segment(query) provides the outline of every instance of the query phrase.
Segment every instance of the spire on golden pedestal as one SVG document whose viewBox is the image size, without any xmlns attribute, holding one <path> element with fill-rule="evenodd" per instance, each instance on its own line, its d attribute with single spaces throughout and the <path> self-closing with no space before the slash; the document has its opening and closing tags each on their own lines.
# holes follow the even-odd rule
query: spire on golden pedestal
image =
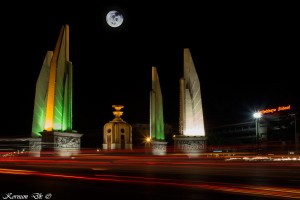
<svg viewBox="0 0 300 200">
<path fill-rule="evenodd" d="M 114 110 L 113 113 L 115 117 L 114 121 L 115 120 L 122 120 L 121 117 L 123 113 L 124 112 L 120 110 L 125 107 L 122 105 L 112 105 L 113 108 L 115 108 L 115 112 Z"/>
</svg>

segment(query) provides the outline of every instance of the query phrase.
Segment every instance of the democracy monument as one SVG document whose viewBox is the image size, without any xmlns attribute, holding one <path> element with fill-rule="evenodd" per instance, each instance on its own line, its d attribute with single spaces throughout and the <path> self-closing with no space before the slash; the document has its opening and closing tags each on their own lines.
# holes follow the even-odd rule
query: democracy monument
<svg viewBox="0 0 300 200">
<path fill-rule="evenodd" d="M 73 65 L 69 58 L 69 25 L 63 25 L 60 31 L 59 36 L 54 51 L 48 51 L 44 59 L 36 84 L 33 114 L 31 138 L 20 138 L 15 141 L 21 141 L 27 143 L 27 148 L 30 156 L 40 156 L 48 152 L 52 154 L 63 156 L 68 156 L 78 152 L 81 147 L 81 138 L 83 134 L 77 133 L 77 131 L 72 129 L 72 125 L 73 77 Z M 198 153 L 206 150 L 206 142 L 202 104 L 200 87 L 200 83 L 189 48 L 184 48 L 184 74 L 180 81 L 180 102 L 179 133 L 173 136 L 175 150 L 187 153 Z M 150 93 L 150 116 L 149 124 L 150 142 L 152 154 L 157 155 L 165 155 L 167 152 L 167 141 L 165 140 L 164 125 L 163 100 L 157 69 L 153 65 L 152 70 L 152 87 Z M 123 105 L 113 105 L 115 119 L 104 125 L 103 132 L 103 149 L 132 149 L 132 126 L 121 119 Z M 0 139 L 0 141 L 8 142 L 8 140 Z"/>
<path fill-rule="evenodd" d="M 73 81 L 72 63 L 69 59 L 69 25 L 64 25 L 61 29 L 54 51 L 47 51 L 41 70 L 36 85 L 32 129 L 32 138 L 41 138 L 41 142 L 32 142 L 31 151 L 37 150 L 54 152 L 63 155 L 67 155 L 80 149 L 81 139 L 82 134 L 77 133 L 76 131 L 72 130 L 72 103 Z"/>
<path fill-rule="evenodd" d="M 150 92 L 150 132 L 150 141 L 152 152 L 152 154 L 157 155 L 165 155 L 167 152 L 167 141 L 165 141 L 164 124 L 163 103 L 162 93 L 161 91 L 159 79 L 157 69 L 156 67 L 152 67 L 152 88 Z"/>
<path fill-rule="evenodd" d="M 103 141 L 102 148 L 105 150 L 112 150 L 116 149 L 125 150 L 132 149 L 132 126 L 128 123 L 124 121 L 121 117 L 123 115 L 123 111 L 121 109 L 125 107 L 122 105 L 112 105 L 112 106 L 115 110 L 114 109 L 113 114 L 115 117 L 113 120 L 105 124 L 103 130 Z"/>
<path fill-rule="evenodd" d="M 17 151 L 22 153 L 27 152 L 29 156 L 35 156 L 39 157 L 47 154 L 63 156 L 69 156 L 80 151 L 81 143 L 81 136 L 83 135 L 72 129 L 72 123 L 73 109 L 72 105 L 73 97 L 73 78 L 72 63 L 69 58 L 69 25 L 62 25 L 54 51 L 48 51 L 45 57 L 36 83 L 34 104 L 31 137 L 25 138 L 0 138 L 1 146 L 12 147 L 11 151 Z"/>
<path fill-rule="evenodd" d="M 174 141 L 174 147 L 176 151 L 181 151 L 187 153 L 194 153 L 196 154 L 206 150 L 206 142 L 207 138 L 205 136 L 204 118 L 200 86 L 200 82 L 194 65 L 190 51 L 188 48 L 184 48 L 184 74 L 180 81 L 180 103 L 179 130 L 179 134 L 173 137 Z"/>
</svg>

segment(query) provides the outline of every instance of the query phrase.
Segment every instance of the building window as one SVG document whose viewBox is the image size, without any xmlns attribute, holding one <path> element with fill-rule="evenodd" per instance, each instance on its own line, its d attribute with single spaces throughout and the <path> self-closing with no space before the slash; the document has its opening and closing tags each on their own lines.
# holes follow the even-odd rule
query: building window
<svg viewBox="0 0 300 200">
<path fill-rule="evenodd" d="M 125 131 L 122 127 L 121 132 L 122 133 L 126 132 Z"/>
<path fill-rule="evenodd" d="M 111 133 L 111 129 L 108 129 L 107 132 L 110 133 Z"/>
</svg>

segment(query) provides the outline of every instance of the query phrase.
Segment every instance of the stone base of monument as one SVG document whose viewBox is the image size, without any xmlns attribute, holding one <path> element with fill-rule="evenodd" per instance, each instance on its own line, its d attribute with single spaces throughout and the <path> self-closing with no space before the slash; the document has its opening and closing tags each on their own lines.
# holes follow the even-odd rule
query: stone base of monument
<svg viewBox="0 0 300 200">
<path fill-rule="evenodd" d="M 169 142 L 161 141 L 157 141 L 153 140 L 152 142 L 151 140 L 151 151 L 153 155 L 166 155 L 167 153 L 167 143 Z"/>
<path fill-rule="evenodd" d="M 29 149 L 28 153 L 29 151 L 28 155 L 31 156 L 36 157 L 40 157 L 41 153 L 42 145 L 42 138 L 30 138 L 29 141 Z"/>
<path fill-rule="evenodd" d="M 187 154 L 189 156 L 198 156 L 202 153 L 206 151 L 206 142 L 207 138 L 202 136 L 189 136 L 179 135 L 175 135 L 175 137 L 173 137 L 174 143 L 174 150 L 175 152 L 179 152 Z"/>
<path fill-rule="evenodd" d="M 81 136 L 84 134 L 80 134 L 76 132 L 64 132 L 48 131 L 44 131 L 40 133 L 42 134 L 41 150 L 41 156 L 53 155 L 56 156 L 70 156 L 78 154 L 80 152 L 81 144 Z"/>
</svg>

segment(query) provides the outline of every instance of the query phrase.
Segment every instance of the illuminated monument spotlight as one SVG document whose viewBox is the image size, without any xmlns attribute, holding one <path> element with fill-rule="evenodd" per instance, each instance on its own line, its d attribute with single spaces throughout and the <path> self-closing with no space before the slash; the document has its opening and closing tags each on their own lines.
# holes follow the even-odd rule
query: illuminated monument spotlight
<svg viewBox="0 0 300 200">
<path fill-rule="evenodd" d="M 180 105 L 179 128 L 179 135 L 174 135 L 174 144 L 176 149 L 181 150 L 185 152 L 198 152 L 202 151 L 206 149 L 206 141 L 204 123 L 201 94 L 200 87 L 200 82 L 194 65 L 190 51 L 187 47 L 184 50 L 184 77 L 180 79 Z"/>
<path fill-rule="evenodd" d="M 32 138 L 42 138 L 42 150 L 52 150 L 65 153 L 69 150 L 76 150 L 80 149 L 80 142 L 82 134 L 78 134 L 76 131 L 72 130 L 72 95 L 73 85 L 72 81 L 73 77 L 72 70 L 72 63 L 69 59 L 69 25 L 64 25 L 61 29 L 54 51 L 48 51 L 46 55 L 37 81 L 36 86 L 32 127 Z"/>
<path fill-rule="evenodd" d="M 163 105 L 162 95 L 160 86 L 159 79 L 156 67 L 152 67 L 152 89 L 150 92 L 150 135 L 151 141 L 152 153 L 156 155 L 162 155 L 166 154 L 167 146 L 167 142 L 165 141 L 164 126 Z"/>
</svg>

